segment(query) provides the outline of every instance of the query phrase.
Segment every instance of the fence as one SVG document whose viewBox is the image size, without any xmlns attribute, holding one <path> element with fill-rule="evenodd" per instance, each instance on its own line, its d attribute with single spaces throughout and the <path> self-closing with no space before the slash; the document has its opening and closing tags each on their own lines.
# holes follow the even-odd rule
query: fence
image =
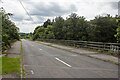
<svg viewBox="0 0 120 80">
<path fill-rule="evenodd" d="M 96 42 L 86 41 L 82 41 L 68 40 L 62 40 L 48 39 L 40 39 L 40 41 L 44 41 L 52 43 L 62 44 L 70 46 L 80 47 L 85 48 L 89 48 L 100 49 L 106 51 L 107 51 L 111 50 L 115 52 L 119 52 L 120 50 L 120 43 L 110 43 Z"/>
</svg>

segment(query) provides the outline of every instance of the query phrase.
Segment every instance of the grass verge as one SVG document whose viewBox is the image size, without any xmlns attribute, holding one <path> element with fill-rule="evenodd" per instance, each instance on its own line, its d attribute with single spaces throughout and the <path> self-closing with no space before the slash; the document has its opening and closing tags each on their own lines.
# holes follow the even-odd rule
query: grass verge
<svg viewBox="0 0 120 80">
<path fill-rule="evenodd" d="M 0 59 L 1 60 L 3 61 L 1 61 L 0 62 L 2 62 L 2 74 L 5 74 L 13 72 L 18 72 L 19 75 L 20 73 L 20 63 L 21 61 L 20 60 L 22 59 L 18 58 L 14 58 L 2 57 L 2 59 Z"/>
<path fill-rule="evenodd" d="M 2 51 L 0 51 L 0 56 L 2 53 Z"/>
<path fill-rule="evenodd" d="M 2 57 L 0 57 L 0 74 L 2 74 Z"/>
</svg>

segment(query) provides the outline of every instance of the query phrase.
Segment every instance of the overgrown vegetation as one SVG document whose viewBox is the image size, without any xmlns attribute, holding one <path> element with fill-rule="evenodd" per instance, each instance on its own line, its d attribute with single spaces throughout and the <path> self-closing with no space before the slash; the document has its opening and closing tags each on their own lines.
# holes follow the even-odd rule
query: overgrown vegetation
<svg viewBox="0 0 120 80">
<path fill-rule="evenodd" d="M 12 16 L 13 15 L 9 13 L 5 13 L 4 9 L 2 7 L 0 10 L 0 16 L 2 16 L 2 44 L 3 48 L 2 49 L 4 50 L 10 47 L 10 43 L 16 40 L 19 40 L 19 34 L 18 33 L 19 29 L 20 28 L 16 27 L 15 23 L 14 23 L 9 19 L 11 15 Z"/>
<path fill-rule="evenodd" d="M 20 75 L 20 58 L 14 58 L 2 57 L 2 74 L 5 74 L 13 72 L 18 72 Z"/>
<path fill-rule="evenodd" d="M 32 33 L 19 33 L 20 37 L 20 39 L 32 39 Z"/>
<path fill-rule="evenodd" d="M 0 74 L 2 74 L 2 57 L 0 57 Z"/>
<path fill-rule="evenodd" d="M 117 21 L 118 25 L 116 30 L 117 32 L 118 33 L 114 36 L 117 38 L 118 42 L 120 42 L 120 18 L 118 18 Z"/>
<path fill-rule="evenodd" d="M 67 18 L 66 19 L 66 20 L 61 17 L 57 17 L 52 21 L 51 22 L 49 18 L 46 22 L 44 22 L 43 26 L 38 26 L 34 31 L 33 36 L 33 40 L 42 39 L 55 39 L 62 40 L 60 39 L 67 40 L 76 40 L 87 41 L 104 42 L 117 42 L 117 40 L 115 36 L 114 35 L 119 33 L 117 33 L 118 31 L 119 32 L 117 28 L 117 22 L 116 21 L 117 16 L 115 17 L 109 16 L 111 15 L 101 16 L 96 16 L 95 19 L 88 21 L 83 16 L 81 17 L 74 13 L 73 13 Z M 116 28 L 117 30 L 117 31 L 116 33 Z"/>
<path fill-rule="evenodd" d="M 0 56 L 2 53 L 2 51 L 0 51 Z"/>
</svg>

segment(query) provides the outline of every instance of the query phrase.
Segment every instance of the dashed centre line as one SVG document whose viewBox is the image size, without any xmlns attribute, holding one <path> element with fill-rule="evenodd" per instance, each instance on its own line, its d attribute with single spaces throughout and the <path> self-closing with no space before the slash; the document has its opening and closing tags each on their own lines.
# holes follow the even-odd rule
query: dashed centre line
<svg viewBox="0 0 120 80">
<path fill-rule="evenodd" d="M 32 46 L 34 46 L 33 44 Z"/>
<path fill-rule="evenodd" d="M 69 67 L 73 67 L 72 66 L 65 62 L 56 57 L 55 58 L 55 59 L 61 62 L 67 66 Z"/>
<path fill-rule="evenodd" d="M 31 73 L 34 74 L 33 70 L 31 70 Z"/>
<path fill-rule="evenodd" d="M 41 48 L 40 50 L 42 50 Z"/>
</svg>

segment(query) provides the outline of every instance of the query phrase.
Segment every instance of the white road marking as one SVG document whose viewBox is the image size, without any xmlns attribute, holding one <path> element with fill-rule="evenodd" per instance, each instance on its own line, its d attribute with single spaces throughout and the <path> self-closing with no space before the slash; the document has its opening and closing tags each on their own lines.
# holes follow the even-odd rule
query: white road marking
<svg viewBox="0 0 120 80">
<path fill-rule="evenodd" d="M 41 48 L 40 50 L 42 50 Z"/>
<path fill-rule="evenodd" d="M 63 61 L 56 57 L 55 59 L 61 62 L 67 66 L 69 67 L 73 67 L 72 66 Z"/>
<path fill-rule="evenodd" d="M 34 74 L 33 70 L 31 70 L 31 73 Z"/>
<path fill-rule="evenodd" d="M 33 44 L 32 46 L 34 46 Z"/>
</svg>

